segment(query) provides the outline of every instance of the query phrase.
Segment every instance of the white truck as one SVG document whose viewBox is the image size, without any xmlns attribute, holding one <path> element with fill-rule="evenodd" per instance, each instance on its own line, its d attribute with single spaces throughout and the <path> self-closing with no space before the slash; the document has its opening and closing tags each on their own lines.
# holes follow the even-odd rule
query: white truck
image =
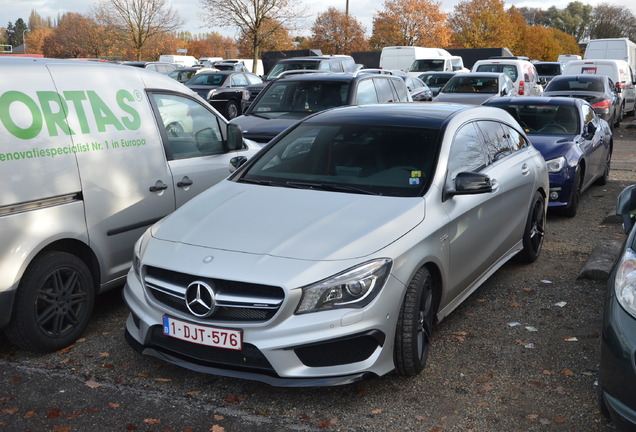
<svg viewBox="0 0 636 432">
<path fill-rule="evenodd" d="M 159 61 L 164 62 L 177 64 L 183 67 L 191 67 L 199 64 L 199 62 L 194 56 L 180 55 L 160 55 Z"/>
<path fill-rule="evenodd" d="M 418 76 L 425 72 L 434 71 L 455 71 L 466 72 L 469 70 L 464 67 L 461 56 L 454 56 L 444 49 L 412 46 L 391 46 L 383 48 L 380 57 L 379 68 L 389 70 L 401 70 L 408 73 L 413 76 Z"/>
<path fill-rule="evenodd" d="M 43 58 L 2 58 L 0 62 L 3 78 L 0 84 L 0 179 L 5 186 L 0 201 L 0 326 L 14 344 L 33 351 L 55 351 L 73 343 L 86 329 L 98 293 L 122 285 L 132 262 L 134 244 L 148 226 L 161 219 L 204 190 L 228 176 L 237 160 L 254 155 L 259 148 L 229 132 L 233 127 L 205 101 L 179 82 L 163 74 L 122 65 Z"/>
<path fill-rule="evenodd" d="M 628 63 L 632 70 L 632 72 L 636 71 L 636 43 L 626 38 L 609 38 L 605 39 L 595 39 L 588 42 L 583 59 L 585 60 L 594 59 L 613 59 L 625 61 Z"/>
</svg>

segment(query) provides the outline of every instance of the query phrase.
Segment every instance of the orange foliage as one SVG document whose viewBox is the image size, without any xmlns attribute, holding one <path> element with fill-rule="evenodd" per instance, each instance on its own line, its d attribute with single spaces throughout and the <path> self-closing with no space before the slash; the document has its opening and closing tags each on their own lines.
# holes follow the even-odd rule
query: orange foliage
<svg viewBox="0 0 636 432">
<path fill-rule="evenodd" d="M 471 0 L 459 2 L 449 16 L 448 22 L 453 32 L 453 46 L 459 48 L 478 48 L 509 47 L 514 46 L 518 36 L 518 29 L 504 8 L 504 0 Z"/>
<path fill-rule="evenodd" d="M 355 51 L 364 51 L 368 49 L 368 43 L 365 37 L 365 29 L 358 20 L 340 11 L 334 7 L 329 7 L 327 11 L 318 16 L 312 27 L 311 46 L 315 49 L 319 49 L 325 54 L 349 54 Z"/>
</svg>

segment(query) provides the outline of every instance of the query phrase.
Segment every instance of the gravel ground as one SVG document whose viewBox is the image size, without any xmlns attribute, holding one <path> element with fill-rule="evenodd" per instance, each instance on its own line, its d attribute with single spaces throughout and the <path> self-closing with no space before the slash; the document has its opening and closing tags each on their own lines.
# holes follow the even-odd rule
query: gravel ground
<svg viewBox="0 0 636 432">
<path fill-rule="evenodd" d="M 617 195 L 624 186 L 636 182 L 632 146 L 636 145 L 636 129 L 626 129 L 627 121 L 615 132 L 615 160 L 607 186 L 594 186 L 584 193 L 578 215 L 574 219 L 548 216 L 546 239 L 541 257 L 532 265 L 507 264 L 435 329 L 431 356 L 423 373 L 412 379 L 391 374 L 374 380 L 343 387 L 299 389 L 275 388 L 259 383 L 199 374 L 135 354 L 121 337 L 127 312 L 118 291 L 101 296 L 95 317 L 84 338 L 65 351 L 42 355 L 15 349 L 0 335 L 0 431 L 81 431 L 85 430 L 204 431 L 347 431 L 500 432 L 563 431 L 582 432 L 611 430 L 598 411 L 596 396 L 603 295 L 607 281 L 577 278 L 597 244 L 610 241 L 621 242 L 624 238 L 619 221 L 611 217 Z"/>
</svg>

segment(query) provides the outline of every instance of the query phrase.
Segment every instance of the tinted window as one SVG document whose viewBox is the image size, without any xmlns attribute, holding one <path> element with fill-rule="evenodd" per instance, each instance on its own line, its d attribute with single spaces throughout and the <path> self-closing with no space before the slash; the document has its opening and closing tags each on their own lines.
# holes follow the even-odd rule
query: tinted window
<svg viewBox="0 0 636 432">
<path fill-rule="evenodd" d="M 197 85 L 218 86 L 222 85 L 227 76 L 223 74 L 203 74 L 199 73 L 199 74 L 194 75 L 191 79 L 187 81 L 186 85 Z"/>
<path fill-rule="evenodd" d="M 561 65 L 559 64 L 554 64 L 546 63 L 542 64 L 538 62 L 535 66 L 539 75 L 557 75 L 561 74 Z"/>
<path fill-rule="evenodd" d="M 166 150 L 168 159 L 180 159 L 224 153 L 223 141 L 217 117 L 195 101 L 181 96 L 162 94 L 152 94 L 152 98 L 161 119 L 160 125 L 164 128 L 164 135 L 167 139 Z"/>
<path fill-rule="evenodd" d="M 251 112 L 260 113 L 272 112 L 273 113 L 296 112 L 316 112 L 332 107 L 344 105 L 349 89 L 349 82 L 333 81 L 292 81 L 282 80 L 273 83 L 265 89 L 263 94 L 255 103 L 251 108 Z"/>
<path fill-rule="evenodd" d="M 488 157 L 491 163 L 495 162 L 510 154 L 513 150 L 507 134 L 499 122 L 491 121 L 479 121 L 479 127 L 484 137 L 485 146 Z"/>
<path fill-rule="evenodd" d="M 409 101 L 409 96 L 405 87 L 400 81 L 396 80 L 390 80 L 394 90 L 397 95 L 397 101 L 401 101 L 404 102 Z M 422 82 L 414 78 L 414 80 L 419 82 L 421 83 Z M 419 84 L 420 88 L 424 86 L 420 84 Z"/>
<path fill-rule="evenodd" d="M 483 141 L 473 122 L 461 127 L 456 134 L 453 140 L 449 157 L 448 169 L 451 180 L 454 180 L 458 173 L 463 172 L 478 172 L 487 166 L 487 160 L 484 152 Z"/>
<path fill-rule="evenodd" d="M 564 78 L 560 79 L 556 78 L 552 79 L 545 89 L 545 91 L 586 91 L 603 92 L 604 88 L 603 84 L 602 77 L 584 77 L 572 78 Z"/>
<path fill-rule="evenodd" d="M 502 124 L 504 130 L 504 134 L 507 138 L 509 142 L 509 145 L 512 151 L 520 150 L 528 146 L 529 144 L 525 137 L 516 130 L 508 125 Z"/>
</svg>

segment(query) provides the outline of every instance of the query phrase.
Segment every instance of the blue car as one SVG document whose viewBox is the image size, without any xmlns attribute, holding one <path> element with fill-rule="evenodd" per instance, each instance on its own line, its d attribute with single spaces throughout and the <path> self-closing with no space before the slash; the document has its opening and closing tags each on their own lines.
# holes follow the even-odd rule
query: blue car
<svg viewBox="0 0 636 432">
<path fill-rule="evenodd" d="M 577 212 L 581 194 L 593 184 L 604 185 L 608 180 L 613 144 L 612 132 L 609 124 L 598 116 L 592 106 L 583 99 L 559 97 L 521 97 L 507 98 L 503 97 L 489 101 L 483 104 L 501 108 L 509 112 L 519 123 L 525 131 L 532 144 L 541 152 L 548 166 L 550 183 L 549 206 L 551 211 L 567 217 L 574 217 Z"/>
<path fill-rule="evenodd" d="M 633 229 L 636 211 L 636 185 L 631 185 L 622 191 L 618 199 L 616 213 L 623 216 L 623 226 L 628 235 L 619 258 L 615 264 L 609 280 L 605 298 L 601 342 L 601 357 L 598 384 L 600 409 L 603 415 L 610 419 L 617 432 L 628 432 L 636 430 L 636 366 L 634 354 L 636 350 L 636 271 L 636 229 Z"/>
</svg>

